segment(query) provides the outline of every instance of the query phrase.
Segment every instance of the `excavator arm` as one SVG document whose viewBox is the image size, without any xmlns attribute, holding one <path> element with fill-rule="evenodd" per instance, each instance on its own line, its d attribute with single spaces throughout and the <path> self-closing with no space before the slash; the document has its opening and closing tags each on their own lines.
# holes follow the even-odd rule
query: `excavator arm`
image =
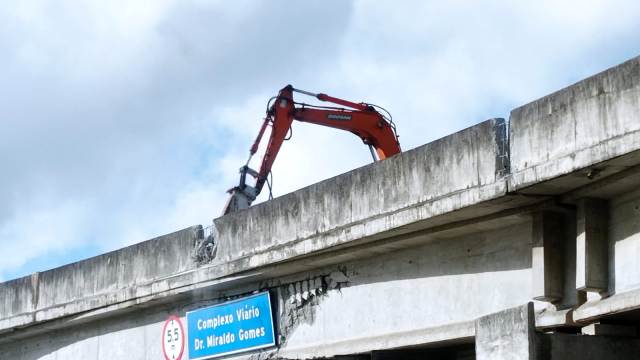
<svg viewBox="0 0 640 360">
<path fill-rule="evenodd" d="M 330 127 L 351 132 L 361 138 L 364 143 L 370 147 L 374 161 L 381 160 L 401 152 L 400 146 L 393 123 L 375 109 L 372 105 L 364 103 L 356 103 L 322 94 L 317 94 L 295 89 L 290 84 L 281 90 L 272 105 L 268 107 L 267 113 L 256 139 L 250 150 L 250 159 L 257 151 L 263 135 L 268 125 L 272 127 L 268 144 L 259 171 L 248 168 L 248 163 L 240 169 L 240 184 L 228 191 L 231 195 L 224 209 L 223 214 L 237 211 L 249 207 L 255 198 L 259 195 L 267 180 L 276 157 L 288 134 L 294 120 Z M 351 108 L 349 109 L 334 107 L 322 107 L 299 103 L 295 103 L 293 99 L 293 91 L 315 97 L 320 100 Z M 257 181 L 253 187 L 246 184 L 247 175 L 254 177 Z"/>
</svg>

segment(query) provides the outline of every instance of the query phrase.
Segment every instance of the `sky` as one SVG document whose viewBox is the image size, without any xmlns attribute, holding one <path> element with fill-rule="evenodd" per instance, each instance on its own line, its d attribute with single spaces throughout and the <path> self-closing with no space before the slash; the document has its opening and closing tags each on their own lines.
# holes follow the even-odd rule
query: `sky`
<svg viewBox="0 0 640 360">
<path fill-rule="evenodd" d="M 265 1 L 173 0 L 49 1 L 27 0 L 0 3 L 0 244 L 0 281 L 28 275 L 198 224 L 209 225 L 220 213 L 228 195 L 224 192 L 238 182 L 238 169 L 247 160 L 248 150 L 260 126 L 268 99 L 288 84 L 358 102 L 363 101 L 381 105 L 392 113 L 405 151 L 493 117 L 508 117 L 510 110 L 640 54 L 640 4 L 637 0 L 435 1 Z M 295 122 L 292 139 L 285 143 L 273 167 L 275 197 L 370 163 L 369 149 L 353 134 Z"/>
</svg>

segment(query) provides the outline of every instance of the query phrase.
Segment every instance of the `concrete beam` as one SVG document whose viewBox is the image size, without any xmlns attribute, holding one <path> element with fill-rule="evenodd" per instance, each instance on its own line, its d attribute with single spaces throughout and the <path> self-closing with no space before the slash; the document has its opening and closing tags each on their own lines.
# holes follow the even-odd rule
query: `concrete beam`
<svg viewBox="0 0 640 360">
<path fill-rule="evenodd" d="M 638 289 L 616 294 L 598 301 L 589 301 L 574 309 L 573 313 L 573 317 L 576 322 L 588 322 L 596 320 L 604 316 L 640 309 L 640 289 Z"/>
<path fill-rule="evenodd" d="M 514 191 L 582 169 L 592 169 L 586 172 L 584 178 L 572 177 L 572 183 L 579 182 L 588 184 L 597 172 L 607 170 L 598 167 L 596 164 L 625 154 L 637 149 L 640 144 L 640 75 L 640 56 L 581 81 L 573 85 L 513 110 L 510 119 L 510 153 L 511 175 L 509 179 L 509 190 Z M 546 193 L 553 193 L 559 189 L 555 186 Z M 536 194 L 543 193 L 537 189 Z"/>
<path fill-rule="evenodd" d="M 564 257 L 564 238 L 565 234 L 563 214 L 557 212 L 547 211 L 538 211 L 533 214 L 532 229 L 532 291 L 533 299 L 542 301 L 555 302 L 559 301 L 563 296 L 564 273 L 563 269 L 564 265 L 563 261 Z"/>
<path fill-rule="evenodd" d="M 608 288 L 608 270 L 609 266 L 608 241 L 607 237 L 608 207 L 607 201 L 593 198 L 586 198 L 578 200 L 577 215 L 576 261 L 576 289 L 583 291 L 605 292 Z"/>
<path fill-rule="evenodd" d="M 383 161 L 371 164 L 300 190 L 254 206 L 249 209 L 214 219 L 213 233 L 218 245 L 216 263 L 254 256 L 252 267 L 261 266 L 360 240 L 373 238 L 400 229 L 416 231 L 436 225 L 426 223 L 440 215 L 467 207 L 471 205 L 496 199 L 506 194 L 506 183 L 503 179 L 505 142 L 504 135 L 505 119 L 492 119 L 420 147 L 406 151 Z"/>
<path fill-rule="evenodd" d="M 529 303 L 519 307 L 509 309 L 479 318 L 476 322 L 476 339 L 475 343 L 477 360 L 533 360 L 537 358 L 535 323 L 533 303 Z"/>
<path fill-rule="evenodd" d="M 573 321 L 572 314 L 572 308 L 568 308 L 564 309 L 556 310 L 546 309 L 545 311 L 539 312 L 536 315 L 535 323 L 538 330 L 542 330 L 551 328 L 577 326 L 579 325 Z"/>
<path fill-rule="evenodd" d="M 194 269 L 198 266 L 192 258 L 193 250 L 201 226 L 195 226 L 88 259 L 0 284 L 0 328 L 0 332 L 10 326 L 23 326 L 37 322 L 46 321 L 122 303 L 126 301 L 151 295 L 157 291 L 158 286 L 155 282 L 169 283 L 169 277 Z"/>
</svg>

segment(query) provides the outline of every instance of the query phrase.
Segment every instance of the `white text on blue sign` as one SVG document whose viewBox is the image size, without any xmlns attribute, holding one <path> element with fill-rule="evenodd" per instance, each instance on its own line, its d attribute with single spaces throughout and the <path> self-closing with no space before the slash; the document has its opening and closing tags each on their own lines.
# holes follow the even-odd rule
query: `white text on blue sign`
<svg viewBox="0 0 640 360">
<path fill-rule="evenodd" d="M 269 295 L 265 292 L 259 294 L 187 313 L 189 348 L 189 360 L 202 359 L 226 355 L 243 351 L 263 348 L 275 345 L 275 337 Z"/>
</svg>

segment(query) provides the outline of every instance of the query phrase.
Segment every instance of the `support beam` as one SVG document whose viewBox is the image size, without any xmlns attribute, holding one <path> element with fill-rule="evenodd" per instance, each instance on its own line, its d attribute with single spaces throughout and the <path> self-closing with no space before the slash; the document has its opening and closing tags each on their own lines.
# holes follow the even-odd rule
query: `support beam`
<svg viewBox="0 0 640 360">
<path fill-rule="evenodd" d="M 578 199 L 577 218 L 576 261 L 576 289 L 582 291 L 605 292 L 608 290 L 608 257 L 609 259 L 608 248 L 607 230 L 608 224 L 608 205 L 607 201 L 593 198 Z"/>
<path fill-rule="evenodd" d="M 543 210 L 533 213 L 532 236 L 532 273 L 533 299 L 542 301 L 555 302 L 561 300 L 563 295 L 564 271 L 563 267 L 564 253 L 564 241 L 565 234 L 564 221 L 564 217 L 562 213 Z"/>
</svg>

